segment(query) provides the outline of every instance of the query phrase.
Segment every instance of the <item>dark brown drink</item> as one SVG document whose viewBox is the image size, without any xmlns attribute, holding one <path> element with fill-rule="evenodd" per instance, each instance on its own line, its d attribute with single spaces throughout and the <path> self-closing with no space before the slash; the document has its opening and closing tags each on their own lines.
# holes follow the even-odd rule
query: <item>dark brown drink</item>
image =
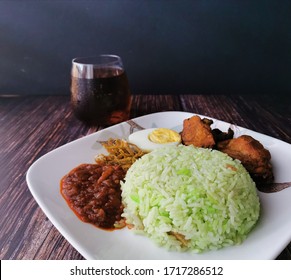
<svg viewBox="0 0 291 280">
<path fill-rule="evenodd" d="M 75 116 L 80 120 L 90 126 L 98 125 L 107 126 L 115 124 L 129 119 L 131 100 L 131 95 L 126 74 L 123 69 L 111 67 L 99 68 L 93 70 L 93 78 L 78 78 L 72 76 L 71 89 L 71 100 Z"/>
</svg>

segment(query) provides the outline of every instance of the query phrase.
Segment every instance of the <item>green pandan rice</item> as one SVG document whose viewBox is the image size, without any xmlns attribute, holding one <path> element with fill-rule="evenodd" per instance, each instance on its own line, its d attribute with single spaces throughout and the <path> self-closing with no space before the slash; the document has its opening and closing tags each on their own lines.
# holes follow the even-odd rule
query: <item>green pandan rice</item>
<svg viewBox="0 0 291 280">
<path fill-rule="evenodd" d="M 133 225 L 134 230 L 143 233 L 160 245 L 172 250 L 185 250 L 189 249 L 195 252 L 201 252 L 206 250 L 217 249 L 222 247 L 241 243 L 247 236 L 256 223 L 259 217 L 260 205 L 255 185 L 249 174 L 238 160 L 234 160 L 224 153 L 214 150 L 181 145 L 177 147 L 167 147 L 155 150 L 136 161 L 128 171 L 124 181 L 121 185 L 123 203 L 125 207 L 123 215 L 126 219 L 127 223 Z"/>
</svg>

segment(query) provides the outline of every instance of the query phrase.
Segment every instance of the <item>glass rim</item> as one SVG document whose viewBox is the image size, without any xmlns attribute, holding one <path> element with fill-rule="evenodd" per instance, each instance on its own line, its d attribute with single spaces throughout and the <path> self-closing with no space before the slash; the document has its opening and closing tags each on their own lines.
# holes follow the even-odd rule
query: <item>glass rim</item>
<svg viewBox="0 0 291 280">
<path fill-rule="evenodd" d="M 112 64 L 121 63 L 122 65 L 122 60 L 120 56 L 112 54 L 101 54 L 99 55 L 91 56 L 77 57 L 72 59 L 72 64 L 77 65 L 96 65 L 96 66 L 100 65 L 100 66 L 104 65 L 108 65 Z M 112 60 L 106 61 L 102 61 L 102 58 L 109 58 Z"/>
</svg>

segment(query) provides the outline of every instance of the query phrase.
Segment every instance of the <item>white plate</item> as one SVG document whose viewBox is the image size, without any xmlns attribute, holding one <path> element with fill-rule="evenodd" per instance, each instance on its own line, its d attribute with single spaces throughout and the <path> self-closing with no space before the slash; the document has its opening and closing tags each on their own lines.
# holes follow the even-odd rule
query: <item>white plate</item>
<svg viewBox="0 0 291 280">
<path fill-rule="evenodd" d="M 125 139 L 129 136 L 130 127 L 128 123 L 124 122 L 69 143 L 50 152 L 39 159 L 29 168 L 26 178 L 30 191 L 41 208 L 53 224 L 68 241 L 87 259 L 213 259 L 275 259 L 291 240 L 291 221 L 290 217 L 291 209 L 291 187 L 276 193 L 259 193 L 262 211 L 258 224 L 241 245 L 229 247 L 200 254 L 188 252 L 170 252 L 163 248 L 158 247 L 147 237 L 135 234 L 127 228 L 110 232 L 99 229 L 78 219 L 60 194 L 60 181 L 63 176 L 76 166 L 82 163 L 94 163 L 95 154 L 105 153 L 104 149 L 96 140 L 106 140 L 111 137 Z M 234 126 L 235 136 L 242 134 L 249 134 L 258 140 L 271 152 L 276 182 L 291 182 L 290 168 L 291 164 L 291 145 L 277 139 L 240 127 Z M 183 120 L 192 116 L 194 113 L 176 112 L 171 111 L 152 114 L 134 119 L 137 124 L 146 128 L 157 127 L 167 127 L 181 132 Z M 213 127 L 217 127 L 224 131 L 228 129 L 230 124 L 214 119 Z"/>
</svg>

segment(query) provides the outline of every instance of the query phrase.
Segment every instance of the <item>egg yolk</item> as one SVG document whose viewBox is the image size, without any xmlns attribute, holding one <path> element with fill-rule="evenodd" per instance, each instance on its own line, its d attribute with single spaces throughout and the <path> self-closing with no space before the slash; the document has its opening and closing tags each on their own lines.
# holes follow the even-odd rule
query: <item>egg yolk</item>
<svg viewBox="0 0 291 280">
<path fill-rule="evenodd" d="M 181 141 L 181 137 L 179 133 L 170 129 L 164 128 L 158 128 L 160 129 L 156 129 L 149 134 L 148 136 L 149 140 L 155 143 L 162 144 L 162 143 L 179 142 Z"/>
</svg>

